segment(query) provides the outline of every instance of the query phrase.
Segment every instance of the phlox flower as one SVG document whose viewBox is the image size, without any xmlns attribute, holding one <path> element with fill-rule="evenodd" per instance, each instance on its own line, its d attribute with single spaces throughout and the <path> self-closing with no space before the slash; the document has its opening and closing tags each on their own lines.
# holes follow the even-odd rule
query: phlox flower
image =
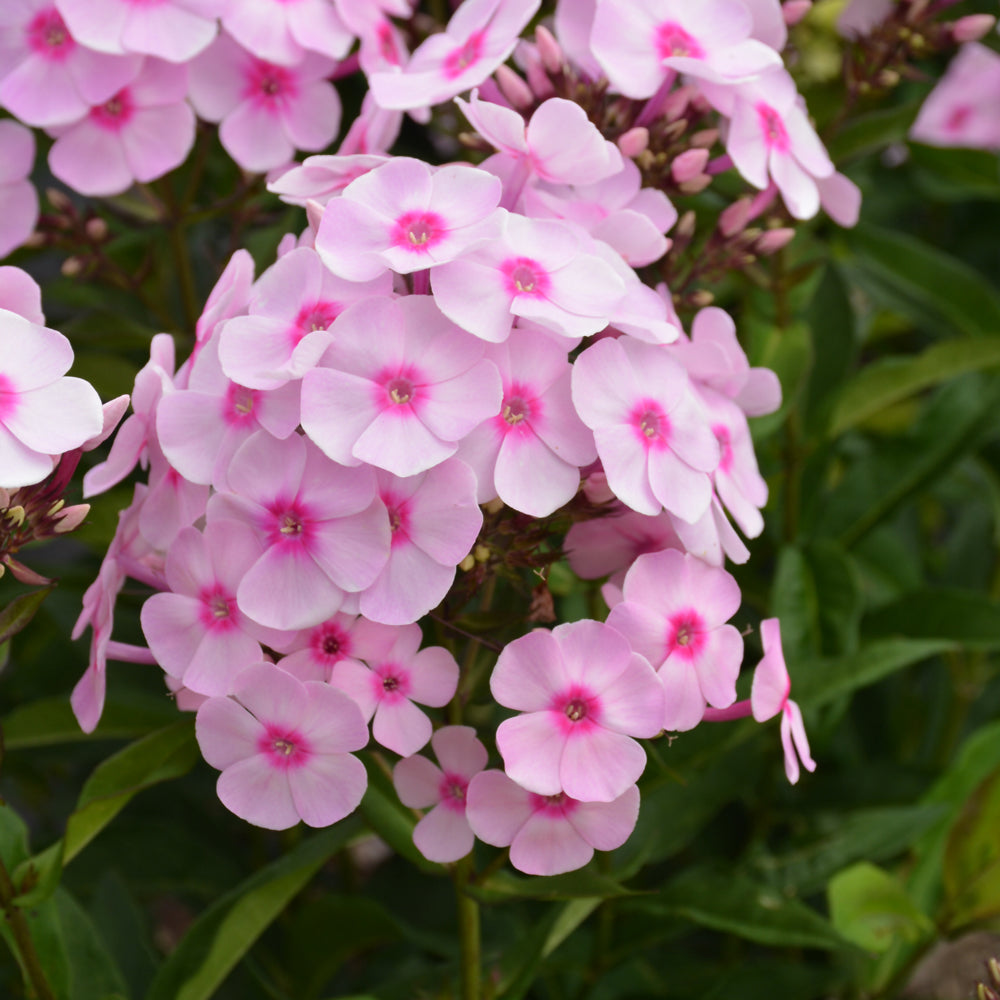
<svg viewBox="0 0 1000 1000">
<path fill-rule="evenodd" d="M 352 753 L 368 743 L 368 731 L 355 705 L 339 691 L 317 682 L 302 682 L 271 664 L 262 662 L 247 666 L 237 677 L 230 697 L 211 697 L 197 710 L 196 734 L 203 756 L 210 765 L 222 771 L 217 783 L 217 794 L 227 809 L 256 826 L 277 830 L 289 828 L 301 820 L 312 827 L 326 827 L 352 813 L 360 802 L 368 783 L 364 766 Z"/>
<path fill-rule="evenodd" d="M 411 16 L 415 0 L 332 0 L 337 12 L 344 24 L 357 35 L 361 35 L 374 19 L 382 19 L 388 16 L 407 18 Z"/>
<path fill-rule="evenodd" d="M 248 171 L 263 172 L 286 164 L 297 150 L 318 151 L 328 146 L 340 128 L 341 106 L 336 91 L 327 80 L 335 65 L 331 59 L 310 51 L 292 66 L 268 61 L 242 47 L 227 34 L 222 33 L 209 48 L 190 63 L 190 99 L 199 116 L 209 121 L 220 123 L 219 136 L 222 145 L 238 164 Z M 243 3 L 232 6 L 242 10 Z"/>
<path fill-rule="evenodd" d="M 736 701 L 735 685 L 743 653 L 743 640 L 737 628 L 724 623 L 738 610 L 741 598 L 736 582 L 726 570 L 708 565 L 690 554 L 669 549 L 639 556 L 626 575 L 623 588 L 624 601 L 612 607 L 607 624 L 622 633 L 634 649 L 643 655 L 657 670 L 665 691 L 665 715 L 661 721 L 664 729 L 684 731 L 693 728 L 701 720 L 707 703 L 721 709 Z"/>
<path fill-rule="evenodd" d="M 307 50 L 332 59 L 342 59 L 350 49 L 354 36 L 340 18 L 336 7 L 326 0 L 240 0 L 235 3 L 230 2 L 221 13 L 223 27 L 247 50 L 262 60 L 286 66 L 301 64 Z"/>
<path fill-rule="evenodd" d="M 750 558 L 750 552 L 728 519 L 718 497 L 713 494 L 709 507 L 702 516 L 692 523 L 672 516 L 673 527 L 681 543 L 680 547 L 708 564 L 721 567 L 727 559 L 736 564 L 743 564 Z"/>
<path fill-rule="evenodd" d="M 274 645 L 283 638 L 282 634 L 266 629 L 246 617 L 237 607 L 236 592 L 243 576 L 260 554 L 252 530 L 239 522 L 222 520 L 206 526 L 204 533 L 191 526 L 180 531 L 170 544 L 165 569 L 168 591 L 150 596 L 142 606 L 141 624 L 150 648 L 163 670 L 193 692 L 209 696 L 228 694 L 235 677 L 246 665 L 263 660 L 261 644 Z"/>
<path fill-rule="evenodd" d="M 35 149 L 34 137 L 28 129 L 14 121 L 4 120 L 0 122 L 0 259 L 24 243 L 33 232 L 39 216 L 38 197 L 34 186 L 28 178 L 33 165 Z"/>
<path fill-rule="evenodd" d="M 0 308 L 17 314 L 34 324 L 44 327 L 45 321 L 41 300 L 41 289 L 37 282 L 21 268 L 9 265 L 0 267 Z M 0 125 L 0 134 L 2 134 L 2 125 Z"/>
<path fill-rule="evenodd" d="M 324 206 L 333 198 L 338 196 L 352 181 L 378 166 L 390 161 L 387 156 L 376 154 L 320 154 L 306 157 L 303 163 L 294 165 L 288 170 L 268 183 L 268 189 L 287 203 L 304 207 L 310 200 Z"/>
<path fill-rule="evenodd" d="M 348 694 L 358 704 L 364 718 L 372 721 L 372 735 L 378 743 L 403 757 L 409 757 L 423 747 L 431 737 L 432 727 L 430 719 L 416 704 L 442 708 L 455 695 L 459 677 L 459 667 L 453 656 L 443 647 L 434 646 L 421 649 L 422 635 L 419 626 L 411 624 L 393 630 L 395 636 L 391 646 L 364 664 L 352 659 L 342 659 L 332 669 L 329 683 Z M 389 631 L 391 626 L 379 626 Z"/>
<path fill-rule="evenodd" d="M 510 863 L 525 874 L 546 876 L 564 873 L 584 866 L 592 859 L 594 850 L 612 851 L 624 844 L 634 829 L 639 809 L 639 791 L 633 784 L 612 802 L 580 802 L 563 793 L 545 796 L 526 791 L 501 771 L 488 770 L 475 775 L 470 782 L 467 795 L 467 817 L 475 836 L 486 843 L 500 847 L 510 846 Z"/>
<path fill-rule="evenodd" d="M 224 374 L 238 384 L 251 389 L 272 389 L 300 378 L 317 363 L 333 339 L 329 327 L 348 304 L 373 296 L 389 296 L 392 286 L 388 273 L 369 282 L 348 282 L 329 273 L 313 249 L 302 247 L 288 252 L 259 277 L 249 297 L 247 314 L 229 319 L 220 330 L 219 359 Z"/>
<path fill-rule="evenodd" d="M 457 565 L 471 549 L 482 525 L 483 517 L 476 500 L 476 480 L 471 468 L 453 457 L 421 474 L 402 478 L 380 470 L 376 474 L 378 495 L 388 512 L 391 534 L 390 558 L 379 575 L 360 595 L 359 607 L 362 614 L 375 621 L 393 625 L 402 625 L 417 621 L 444 599 L 453 583 Z"/>
<path fill-rule="evenodd" d="M 68 339 L 59 332 L 34 323 L 15 312 L 0 308 L 0 487 L 12 489 L 40 482 L 53 471 L 56 456 L 82 446 L 87 440 L 100 434 L 103 427 L 102 407 L 98 394 L 90 384 L 82 379 L 65 375 L 73 361 L 73 351 Z"/>
<path fill-rule="evenodd" d="M 663 346 L 642 343 L 629 337 L 597 341 L 575 360 L 571 393 L 578 413 L 594 432 L 598 452 L 611 488 L 619 499 L 638 512 L 653 515 L 663 508 L 688 522 L 696 521 L 708 508 L 712 495 L 710 473 L 719 465 L 720 449 L 700 406 L 692 396 L 685 373 Z"/>
<path fill-rule="evenodd" d="M 562 98 L 549 98 L 538 107 L 527 124 L 517 111 L 483 100 L 474 92 L 469 103 L 457 97 L 456 102 L 467 119 L 480 135 L 501 152 L 485 162 L 484 167 L 498 174 L 505 180 L 506 207 L 513 207 L 513 201 L 530 176 L 555 184 L 594 184 L 616 174 L 622 169 L 623 159 L 616 145 L 605 139 L 580 105 Z"/>
<path fill-rule="evenodd" d="M 403 119 L 403 112 L 383 109 L 375 101 L 372 93 L 368 90 L 363 98 L 360 110 L 352 122 L 338 149 L 338 155 L 378 155 L 387 154 L 398 138 Z"/>
<path fill-rule="evenodd" d="M 277 645 L 285 653 L 278 665 L 303 681 L 328 681 L 336 664 L 345 658 L 355 661 L 377 659 L 386 654 L 396 639 L 395 630 L 385 628 L 362 617 L 339 612 L 329 619 L 311 628 L 301 630 L 291 642 Z"/>
<path fill-rule="evenodd" d="M 259 556 L 238 584 L 237 597 L 238 609 L 260 624 L 282 630 L 309 628 L 325 620 L 340 609 L 346 593 L 363 590 L 378 576 L 389 555 L 390 531 L 385 508 L 376 498 L 374 474 L 369 467 L 347 468 L 333 464 L 310 442 L 295 433 L 282 442 L 261 430 L 248 439 L 234 455 L 227 476 L 230 492 L 216 493 L 209 502 L 208 520 L 232 518 L 249 524 L 258 536 Z"/>
<path fill-rule="evenodd" d="M 80 121 L 49 130 L 57 138 L 49 153 L 49 165 L 54 175 L 76 191 L 89 196 L 110 196 L 125 191 L 136 181 L 144 183 L 158 178 L 183 162 L 193 145 L 195 133 L 195 115 L 185 99 L 188 72 L 184 66 L 147 57 L 136 77 L 105 101 L 94 105 Z"/>
<path fill-rule="evenodd" d="M 589 251 L 588 235 L 561 221 L 529 219 L 508 213 L 503 236 L 472 249 L 457 260 L 431 270 L 431 287 L 437 305 L 448 318 L 481 339 L 496 343 L 507 339 L 515 317 L 523 317 L 570 338 L 588 336 L 603 329 L 626 290 L 624 282 L 607 263 Z"/>
<path fill-rule="evenodd" d="M 427 470 L 455 453 L 459 441 L 476 425 L 500 411 L 501 381 L 494 365 L 483 359 L 485 345 L 447 320 L 429 296 L 412 295 L 397 299 L 372 299 L 350 306 L 336 321 L 333 341 L 320 366 L 306 373 L 302 381 L 302 425 L 307 435 L 335 461 L 352 466 L 365 462 L 403 477 Z"/>
<path fill-rule="evenodd" d="M 475 428 L 463 441 L 457 454 L 476 471 L 479 502 L 487 502 L 497 496 L 512 508 L 537 517 L 547 516 L 571 499 L 580 485 L 579 469 L 597 459 L 592 433 L 577 416 L 570 394 L 571 367 L 564 347 L 539 329 L 514 328 L 506 342 L 489 347 L 487 357 L 496 364 L 503 382 L 503 399 L 499 414 Z"/>
<path fill-rule="evenodd" d="M 417 754 L 400 761 L 393 770 L 393 782 L 401 802 L 409 808 L 430 809 L 418 822 L 413 832 L 414 843 L 427 859 L 441 864 L 459 860 L 472 850 L 475 838 L 466 816 L 466 796 L 469 783 L 474 776 L 485 769 L 488 759 L 487 750 L 476 737 L 474 728 L 466 726 L 448 726 L 436 731 L 430 740 L 440 766 Z"/>
<path fill-rule="evenodd" d="M 211 339 L 220 323 L 246 311 L 254 279 L 255 265 L 252 256 L 244 249 L 239 249 L 233 254 L 209 295 L 201 314 L 196 322 L 195 336 L 196 342 L 191 354 L 174 381 L 178 388 L 187 388 L 187 375 L 203 345 Z"/>
<path fill-rule="evenodd" d="M 405 110 L 438 104 L 483 82 L 512 53 L 520 33 L 540 6 L 540 0 L 466 0 L 457 9 L 443 32 L 433 34 L 416 49 L 404 69 L 372 73 L 369 82 L 371 91 L 379 106 L 388 109 Z"/>
<path fill-rule="evenodd" d="M 537 629 L 511 642 L 501 652 L 489 683 L 496 702 L 523 713 L 502 722 L 495 737 L 507 774 L 522 787 L 547 797 L 563 793 L 577 800 L 609 802 L 618 798 L 642 773 L 646 760 L 644 751 L 632 737 L 653 737 L 663 729 L 663 689 L 649 662 L 632 650 L 621 633 L 597 621 L 584 620 L 558 626 L 551 631 Z"/>
<path fill-rule="evenodd" d="M 48 127 L 67 124 L 85 116 L 92 106 L 104 103 L 136 76 L 142 61 L 141 56 L 107 55 L 87 47 L 72 35 L 52 0 L 10 0 L 0 11 L 0 103 L 27 124 L 38 127 Z"/>
<path fill-rule="evenodd" d="M 740 80 L 757 75 L 768 67 L 780 65 L 781 59 L 774 50 L 751 36 L 755 24 L 750 12 L 741 0 L 700 0 L 699 4 L 684 0 L 599 0 L 591 33 L 592 51 L 614 88 L 629 97 L 639 99 L 651 97 L 673 71 L 715 82 Z"/>
<path fill-rule="evenodd" d="M 414 158 L 397 157 L 375 167 L 349 184 L 339 197 L 327 203 L 316 239 L 316 248 L 324 264 L 336 275 L 352 281 L 369 281 L 390 269 L 402 275 L 453 260 L 475 241 L 497 237 L 501 229 L 501 214 L 496 212 L 502 188 L 498 179 L 469 165 L 455 164 L 434 168 Z"/>
<path fill-rule="evenodd" d="M 797 704 L 788 697 L 791 685 L 782 650 L 779 619 L 773 618 L 761 621 L 760 632 L 765 653 L 755 670 L 751 690 L 751 706 L 754 719 L 759 722 L 766 721 L 781 712 L 780 730 L 787 778 L 792 785 L 798 781 L 800 774 L 799 761 L 810 772 L 815 770 L 817 763 L 812 759 L 800 709 Z"/>
</svg>

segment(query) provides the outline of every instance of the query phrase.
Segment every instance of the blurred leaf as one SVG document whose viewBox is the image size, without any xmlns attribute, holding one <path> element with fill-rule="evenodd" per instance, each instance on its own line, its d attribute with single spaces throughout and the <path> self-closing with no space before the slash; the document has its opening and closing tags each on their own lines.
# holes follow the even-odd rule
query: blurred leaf
<svg viewBox="0 0 1000 1000">
<path fill-rule="evenodd" d="M 17 597 L 0 612 L 0 643 L 4 643 L 23 629 L 32 619 L 53 588 L 50 585 Z"/>
<path fill-rule="evenodd" d="M 561 875 L 521 877 L 504 870 L 493 874 L 484 882 L 468 885 L 468 894 L 483 902 L 496 903 L 521 899 L 536 899 L 559 900 L 588 898 L 601 899 L 634 895 L 637 891 L 628 888 L 611 878 L 589 868 Z"/>
<path fill-rule="evenodd" d="M 744 325 L 746 334 L 751 340 L 748 352 L 753 365 L 769 367 L 778 375 L 782 390 L 782 404 L 778 412 L 755 418 L 753 428 L 755 438 L 764 438 L 784 422 L 788 412 L 797 402 L 801 390 L 812 366 L 813 352 L 809 328 L 804 322 L 792 322 L 786 330 L 757 318 L 747 321 Z"/>
<path fill-rule="evenodd" d="M 913 639 L 940 639 L 953 640 L 967 648 L 1000 649 L 1000 614 L 995 600 L 977 591 L 939 588 L 927 588 L 908 595 L 867 615 L 864 624 L 866 634 L 875 637 L 903 635 Z"/>
<path fill-rule="evenodd" d="M 699 869 L 690 869 L 669 884 L 651 901 L 640 900 L 628 905 L 655 917 L 681 917 L 697 924 L 770 946 L 815 948 L 828 950 L 844 948 L 846 943 L 827 920 L 800 901 L 783 896 L 774 889 L 757 884 L 738 872 L 723 873 Z"/>
<path fill-rule="evenodd" d="M 838 268 L 831 262 L 827 266 L 808 309 L 807 317 L 813 348 L 814 361 L 809 377 L 807 396 L 807 426 L 811 429 L 825 426 L 827 413 L 838 388 L 849 375 L 858 351 L 855 313 L 849 298 L 848 288 Z"/>
<path fill-rule="evenodd" d="M 266 929 L 334 854 L 340 851 L 362 829 L 356 818 L 350 818 L 308 839 L 276 862 L 267 866 L 213 904 L 189 929 L 180 944 L 158 970 L 146 1000 L 208 1000 Z"/>
<path fill-rule="evenodd" d="M 935 318 L 947 324 L 957 332 L 968 335 L 1000 335 L 1000 295 L 986 278 L 964 262 L 908 234 L 861 223 L 846 238 L 851 251 L 870 279 L 883 283 L 893 292 L 911 303 L 923 325 Z"/>
<path fill-rule="evenodd" d="M 1000 910 L 1000 769 L 978 787 L 966 803 L 948 838 L 944 855 L 943 881 L 946 897 L 945 907 L 950 932 L 971 924 L 997 916 Z"/>
<path fill-rule="evenodd" d="M 886 951 L 898 938 L 913 943 L 933 931 L 933 924 L 919 909 L 896 878 L 887 872 L 868 862 L 858 862 L 831 878 L 828 889 L 830 912 L 833 925 L 843 937 L 870 952 Z"/>
<path fill-rule="evenodd" d="M 996 154 L 985 150 L 931 147 L 913 143 L 910 148 L 910 163 L 915 172 L 918 185 L 930 197 L 937 201 L 950 201 L 954 202 L 985 199 L 1000 199 L 1000 171 Z"/>
<path fill-rule="evenodd" d="M 920 107 L 921 101 L 912 101 L 898 106 L 874 111 L 851 119 L 831 137 L 827 138 L 827 147 L 832 158 L 839 164 L 850 159 L 877 152 L 891 144 L 905 139 Z"/>
<path fill-rule="evenodd" d="M 969 341 L 953 339 L 933 345 L 915 358 L 888 357 L 869 363 L 846 385 L 840 394 L 831 418 L 829 434 L 834 437 L 852 427 L 863 423 L 874 414 L 918 392 L 969 371 L 988 369 L 1000 366 L 1000 337 Z"/>
</svg>

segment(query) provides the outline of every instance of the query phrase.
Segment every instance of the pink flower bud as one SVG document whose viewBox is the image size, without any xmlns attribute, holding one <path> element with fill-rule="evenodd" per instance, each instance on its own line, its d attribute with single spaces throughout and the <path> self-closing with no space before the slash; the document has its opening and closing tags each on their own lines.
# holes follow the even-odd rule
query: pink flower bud
<svg viewBox="0 0 1000 1000">
<path fill-rule="evenodd" d="M 740 198 L 721 212 L 718 222 L 718 228 L 724 237 L 731 237 L 745 228 L 750 216 L 750 200 L 746 198 Z"/>
<path fill-rule="evenodd" d="M 526 108 L 531 106 L 535 99 L 531 89 L 511 68 L 502 63 L 494 73 L 494 78 L 501 92 L 514 108 Z"/>
<path fill-rule="evenodd" d="M 786 25 L 791 26 L 796 24 L 803 19 L 812 7 L 812 0 L 789 0 L 782 6 L 782 14 Z"/>
<path fill-rule="evenodd" d="M 675 158 L 671 165 L 671 175 L 677 184 L 683 184 L 694 179 L 703 173 L 709 158 L 709 150 L 702 148 L 696 148 L 684 151 Z"/>
<path fill-rule="evenodd" d="M 537 100 L 542 101 L 555 95 L 555 89 L 542 62 L 536 59 L 532 59 L 526 64 L 525 71 L 528 83 Z"/>
<path fill-rule="evenodd" d="M 621 135 L 617 141 L 618 148 L 624 156 L 633 159 L 638 156 L 648 148 L 649 132 L 645 127 L 638 126 L 630 129 Z"/>
<path fill-rule="evenodd" d="M 81 525 L 90 510 L 90 505 L 85 503 L 64 508 L 58 512 L 53 529 L 56 534 L 62 534 L 72 532 Z"/>
<path fill-rule="evenodd" d="M 539 54 L 546 69 L 553 74 L 561 72 L 564 60 L 563 52 L 558 42 L 548 29 L 540 25 L 536 28 L 535 39 Z"/>
<path fill-rule="evenodd" d="M 772 254 L 786 246 L 794 238 L 796 230 L 786 227 L 769 230 L 763 233 L 756 243 L 754 248 L 759 255 L 766 256 Z"/>
<path fill-rule="evenodd" d="M 996 23 L 996 17 L 986 14 L 974 14 L 959 18 L 951 26 L 951 33 L 955 42 L 962 43 L 977 41 L 991 31 Z"/>
</svg>

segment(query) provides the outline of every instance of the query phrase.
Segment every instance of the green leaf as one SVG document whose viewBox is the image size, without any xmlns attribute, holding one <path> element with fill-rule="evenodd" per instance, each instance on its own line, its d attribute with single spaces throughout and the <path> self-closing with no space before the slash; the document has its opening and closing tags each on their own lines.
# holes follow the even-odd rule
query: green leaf
<svg viewBox="0 0 1000 1000">
<path fill-rule="evenodd" d="M 947 588 L 927 588 L 908 595 L 869 614 L 864 623 L 866 634 L 875 637 L 903 635 L 916 639 L 941 639 L 952 640 L 968 648 L 1000 649 L 1000 614 L 995 600 L 976 591 Z"/>
<path fill-rule="evenodd" d="M 64 865 L 69 863 L 121 810 L 140 790 L 187 773 L 199 758 L 192 719 L 183 719 L 135 742 L 99 765 L 83 787 L 76 808 L 67 821 L 66 832 L 61 840 L 22 865 L 14 875 L 18 884 L 29 886 L 15 901 L 21 907 L 35 906 L 53 891 Z"/>
<path fill-rule="evenodd" d="M 470 895 L 484 902 L 495 903 L 521 899 L 559 900 L 586 898 L 604 899 L 634 895 L 635 891 L 628 888 L 611 878 L 588 868 L 562 875 L 548 876 L 520 877 L 506 871 L 497 872 L 484 882 L 468 886 L 467 890 Z"/>
<path fill-rule="evenodd" d="M 918 184 L 923 192 L 934 200 L 957 202 L 986 199 L 995 200 L 1000 199 L 1000 172 L 996 155 L 985 150 L 931 147 L 913 143 L 910 148 L 910 165 L 914 172 Z"/>
<path fill-rule="evenodd" d="M 288 904 L 311 880 L 327 861 L 359 833 L 361 826 L 356 818 L 351 818 L 312 837 L 280 859 L 264 868 L 213 904 L 189 929 L 180 944 L 159 969 L 146 1000 L 208 1000 L 267 928 L 283 911 Z"/>
<path fill-rule="evenodd" d="M 32 619 L 45 599 L 54 588 L 50 585 L 19 596 L 0 612 L 0 644 L 6 642 L 24 628 Z"/>
<path fill-rule="evenodd" d="M 782 388 L 782 404 L 778 412 L 755 418 L 753 428 L 755 438 L 763 438 L 782 425 L 789 411 L 796 403 L 810 371 L 813 358 L 812 342 L 808 326 L 803 322 L 793 322 L 785 330 L 758 318 L 745 323 L 746 333 L 751 341 L 749 353 L 754 365 L 768 367 L 777 374 Z"/>
<path fill-rule="evenodd" d="M 891 144 L 905 139 L 920 107 L 921 101 L 911 101 L 899 106 L 877 110 L 856 117 L 852 116 L 839 131 L 827 140 L 827 146 L 831 156 L 839 165 L 848 160 L 880 151 Z"/>
<path fill-rule="evenodd" d="M 828 894 L 832 924 L 843 937 L 869 952 L 885 952 L 898 940 L 913 943 L 933 932 L 933 924 L 918 908 L 899 881 L 889 873 L 868 862 L 858 862 L 835 876 L 829 883 Z"/>
<path fill-rule="evenodd" d="M 1000 366 L 1000 337 L 987 339 L 971 340 L 952 339 L 933 345 L 915 358 L 890 357 L 877 360 L 866 365 L 841 391 L 830 421 L 829 434 L 834 437 L 852 427 L 862 424 L 873 415 L 921 391 L 969 371 L 992 369 Z"/>
<path fill-rule="evenodd" d="M 891 293 L 910 304 L 910 314 L 923 328 L 932 330 L 936 324 L 943 323 L 958 333 L 976 336 L 1000 334 L 1000 295 L 985 277 L 964 262 L 905 233 L 864 224 L 858 226 L 845 238 L 855 259 L 870 280 L 884 284 Z"/>
<path fill-rule="evenodd" d="M 997 835 L 1000 825 L 1000 769 L 978 787 L 966 803 L 949 836 L 945 850 L 943 876 L 949 930 L 955 931 L 974 923 L 1000 915 L 1000 840 Z"/>
<path fill-rule="evenodd" d="M 8 804 L 0 800 L 0 859 L 9 870 L 13 870 L 24 860 L 29 856 L 28 835 L 27 826 L 16 811 Z"/>
<path fill-rule="evenodd" d="M 679 917 L 712 929 L 733 934 L 761 944 L 778 947 L 803 947 L 833 950 L 845 947 L 845 942 L 827 920 L 800 901 L 783 896 L 775 890 L 758 884 L 737 873 L 724 873 L 702 869 L 690 869 L 665 887 L 654 900 L 622 904 L 657 917 Z"/>
</svg>

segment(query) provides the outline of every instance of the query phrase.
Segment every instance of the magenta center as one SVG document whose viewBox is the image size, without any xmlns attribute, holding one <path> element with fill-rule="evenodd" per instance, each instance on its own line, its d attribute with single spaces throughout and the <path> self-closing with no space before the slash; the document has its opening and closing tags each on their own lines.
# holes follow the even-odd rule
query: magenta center
<svg viewBox="0 0 1000 1000">
<path fill-rule="evenodd" d="M 297 315 L 294 324 L 298 331 L 306 333 L 329 328 L 341 311 L 340 304 L 333 302 L 321 300 L 314 303 L 302 306 Z"/>
<path fill-rule="evenodd" d="M 672 21 L 667 21 L 657 26 L 655 33 L 655 45 L 657 53 L 660 59 L 675 57 L 687 57 L 697 59 L 705 59 L 705 52 L 696 39 L 677 23 Z"/>
<path fill-rule="evenodd" d="M 234 615 L 236 611 L 235 597 L 231 595 L 218 583 L 213 586 L 205 589 L 200 595 L 201 607 L 199 611 L 199 618 L 202 624 L 208 631 L 217 632 L 231 632 L 235 626 Z"/>
<path fill-rule="evenodd" d="M 712 428 L 713 433 L 719 445 L 720 453 L 719 470 L 725 473 L 729 472 L 733 463 L 733 452 L 731 442 L 731 436 L 728 428 L 724 425 L 714 425 Z"/>
<path fill-rule="evenodd" d="M 773 149 L 783 153 L 788 151 L 790 147 L 790 139 L 782 119 L 778 112 L 772 106 L 760 101 L 756 106 L 759 126 L 765 142 L 769 149 Z"/>
<path fill-rule="evenodd" d="M 118 132 L 131 120 L 135 111 L 135 106 L 128 88 L 123 88 L 105 103 L 91 108 L 89 115 L 91 120 L 103 130 L 111 132 Z"/>
<path fill-rule="evenodd" d="M 479 31 L 472 33 L 464 44 L 454 49 L 445 56 L 442 68 L 446 79 L 453 80 L 481 59 L 484 46 L 485 32 Z"/>
<path fill-rule="evenodd" d="M 393 704 L 405 700 L 409 693 L 411 688 L 410 680 L 408 672 L 399 666 L 391 663 L 381 665 L 374 669 L 372 679 L 375 696 L 377 701 Z"/>
<path fill-rule="evenodd" d="M 259 106 L 265 106 L 274 111 L 281 104 L 296 97 L 298 93 L 298 83 L 296 75 L 288 68 L 269 63 L 255 58 L 247 70 L 244 89 L 244 97 L 252 100 Z"/>
<path fill-rule="evenodd" d="M 561 731 L 565 734 L 579 735 L 592 729 L 600 723 L 600 703 L 598 697 L 590 690 L 580 685 L 574 686 L 557 694 L 552 700 L 550 708 Z"/>
<path fill-rule="evenodd" d="M 464 814 L 466 802 L 467 782 L 461 775 L 451 772 L 444 772 L 438 787 L 438 794 L 441 803 L 450 811 Z"/>
<path fill-rule="evenodd" d="M 0 373 L 0 422 L 9 417 L 17 410 L 19 399 L 17 389 L 13 382 L 4 374 Z"/>
<path fill-rule="evenodd" d="M 28 46 L 35 53 L 48 60 L 60 62 L 67 58 L 76 47 L 76 43 L 68 31 L 59 13 L 53 6 L 38 12 L 28 25 L 26 33 Z"/>
<path fill-rule="evenodd" d="M 290 731 L 282 727 L 268 726 L 264 734 L 259 738 L 257 746 L 258 752 L 264 754 L 271 767 L 284 771 L 297 769 L 305 765 L 312 754 L 311 746 L 305 738 L 295 730 Z"/>
<path fill-rule="evenodd" d="M 506 291 L 514 297 L 525 296 L 541 299 L 545 297 L 551 285 L 551 281 L 548 273 L 539 262 L 531 258 L 523 257 L 516 257 L 505 260 L 500 266 L 500 270 L 504 277 Z"/>
<path fill-rule="evenodd" d="M 241 426 L 254 419 L 256 391 L 231 382 L 224 397 L 223 410 L 223 417 L 226 423 L 232 426 Z"/>
<path fill-rule="evenodd" d="M 391 241 L 394 246 L 413 252 L 423 252 L 442 241 L 446 228 L 444 219 L 436 213 L 413 211 L 404 213 L 396 221 L 392 230 Z"/>
<path fill-rule="evenodd" d="M 706 643 L 706 626 L 702 617 L 694 608 L 685 608 L 669 616 L 666 637 L 666 649 L 668 655 L 679 655 L 684 659 L 690 661 L 698 657 Z"/>
<path fill-rule="evenodd" d="M 669 445 L 671 434 L 671 425 L 668 417 L 659 404 L 653 400 L 646 399 L 639 402 L 634 408 L 629 417 L 629 423 L 643 447 L 647 449 L 662 450 Z"/>
<path fill-rule="evenodd" d="M 331 666 L 350 653 L 350 642 L 348 634 L 335 625 L 326 623 L 313 631 L 309 643 L 314 659 L 327 666 Z"/>
</svg>

